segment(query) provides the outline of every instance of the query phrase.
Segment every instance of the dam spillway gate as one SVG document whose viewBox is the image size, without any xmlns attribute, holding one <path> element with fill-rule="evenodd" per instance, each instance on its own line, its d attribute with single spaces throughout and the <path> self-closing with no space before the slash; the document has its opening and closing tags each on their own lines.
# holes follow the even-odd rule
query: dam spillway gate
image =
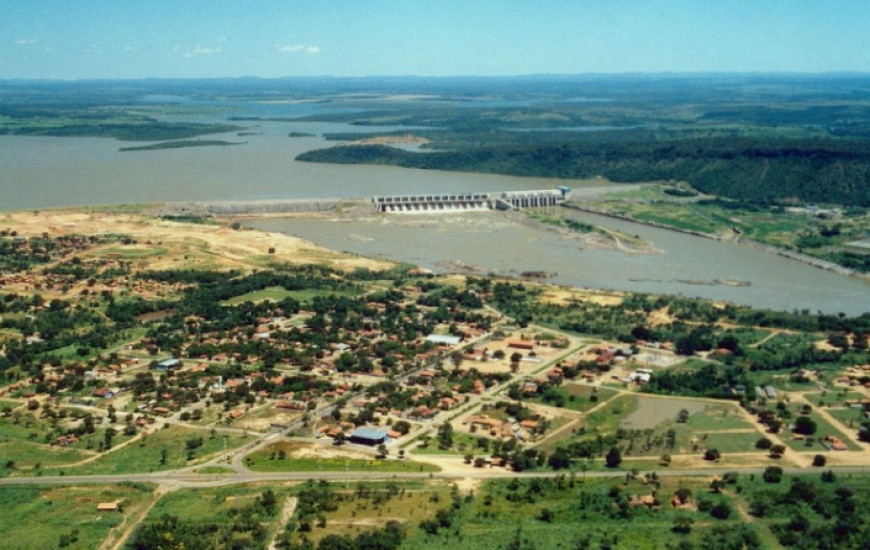
<svg viewBox="0 0 870 550">
<path fill-rule="evenodd" d="M 378 196 L 371 199 L 374 209 L 379 212 L 394 213 L 429 213 L 521 209 L 537 207 L 557 206 L 567 199 L 570 188 L 560 187 L 556 189 L 484 193 L 460 193 L 442 194 Z"/>
</svg>

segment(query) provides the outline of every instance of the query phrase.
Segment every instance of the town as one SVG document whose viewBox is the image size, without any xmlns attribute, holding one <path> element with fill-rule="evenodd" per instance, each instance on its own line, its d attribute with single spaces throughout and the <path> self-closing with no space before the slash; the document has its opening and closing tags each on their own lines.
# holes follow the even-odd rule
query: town
<svg viewBox="0 0 870 550">
<path fill-rule="evenodd" d="M 733 471 L 831 470 L 867 464 L 870 416 L 870 367 L 867 319 L 765 312 L 695 300 L 559 288 L 532 281 L 436 274 L 408 266 L 364 266 L 347 257 L 333 267 L 312 263 L 278 236 L 258 255 L 226 265 L 210 265 L 214 233 L 234 248 L 266 238 L 237 224 L 128 218 L 101 233 L 81 234 L 82 222 L 58 223 L 53 231 L 36 231 L 21 214 L 1 233 L 0 326 L 2 381 L 0 388 L 0 464 L 5 480 L 173 472 L 219 483 L 245 476 L 303 472 L 316 476 L 428 476 L 477 480 L 549 472 L 638 476 L 641 471 Z M 626 500 L 628 506 L 660 507 L 656 492 L 640 487 Z M 94 511 L 122 513 L 127 497 L 93 503 Z M 325 537 L 329 531 L 309 524 L 304 536 Z M 131 535 L 132 525 L 112 533 L 121 542 Z M 133 224 L 147 224 L 135 237 L 123 230 Z"/>
</svg>

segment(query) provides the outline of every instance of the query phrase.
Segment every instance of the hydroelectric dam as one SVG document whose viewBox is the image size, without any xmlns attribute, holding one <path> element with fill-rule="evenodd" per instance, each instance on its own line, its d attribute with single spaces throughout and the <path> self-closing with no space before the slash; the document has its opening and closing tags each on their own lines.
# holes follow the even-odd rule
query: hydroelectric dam
<svg viewBox="0 0 870 550">
<path fill-rule="evenodd" d="M 159 208 L 159 214 L 175 216 L 270 214 L 297 212 L 328 212 L 342 204 L 370 205 L 375 212 L 388 213 L 451 213 L 473 211 L 506 210 L 558 206 L 566 200 L 571 192 L 570 187 L 559 187 L 554 189 L 492 192 L 478 192 L 439 194 L 381 196 L 357 198 L 326 198 L 238 201 L 201 201 L 166 203 Z"/>
<path fill-rule="evenodd" d="M 567 187 L 559 187 L 555 189 L 480 193 L 478 192 L 442 194 L 378 196 L 370 198 L 375 211 L 389 213 L 427 213 L 522 209 L 526 208 L 556 206 L 565 201 L 572 190 Z"/>
</svg>

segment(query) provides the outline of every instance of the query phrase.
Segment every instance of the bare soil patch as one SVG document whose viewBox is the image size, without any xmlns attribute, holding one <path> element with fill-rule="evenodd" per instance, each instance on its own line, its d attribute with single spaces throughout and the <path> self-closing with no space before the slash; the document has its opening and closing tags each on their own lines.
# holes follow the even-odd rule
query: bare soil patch
<svg viewBox="0 0 870 550">
<path fill-rule="evenodd" d="M 0 225 L 14 228 L 20 236 L 27 237 L 41 235 L 46 232 L 51 236 L 69 234 L 96 235 L 109 233 L 131 235 L 137 243 L 126 245 L 114 242 L 105 249 L 112 248 L 112 254 L 120 253 L 134 257 L 139 253 L 159 247 L 165 249 L 165 253 L 149 256 L 146 263 L 149 269 L 196 267 L 248 269 L 260 267 L 269 262 L 304 264 L 323 262 L 340 269 L 354 269 L 360 267 L 378 270 L 390 267 L 389 263 L 334 252 L 299 238 L 283 234 L 231 228 L 229 219 L 219 224 L 184 223 L 153 218 L 145 214 L 104 211 L 51 210 L 36 212 L 7 212 L 0 220 Z M 103 251 L 97 247 L 91 254 L 98 257 Z"/>
<path fill-rule="evenodd" d="M 620 426 L 624 428 L 637 429 L 651 429 L 666 421 L 676 419 L 680 410 L 685 409 L 691 414 L 703 412 L 707 406 L 705 403 L 693 400 L 649 398 L 638 396 L 636 409 L 622 419 Z"/>
</svg>

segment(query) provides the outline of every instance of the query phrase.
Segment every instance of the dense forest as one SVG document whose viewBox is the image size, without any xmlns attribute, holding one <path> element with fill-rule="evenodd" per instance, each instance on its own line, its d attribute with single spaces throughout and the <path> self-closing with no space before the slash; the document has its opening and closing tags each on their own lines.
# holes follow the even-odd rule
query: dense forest
<svg viewBox="0 0 870 550">
<path fill-rule="evenodd" d="M 307 152 L 299 156 L 298 160 L 315 162 L 385 164 L 414 168 L 484 172 L 528 176 L 581 179 L 600 175 L 617 182 L 664 180 L 685 180 L 702 192 L 753 201 L 781 201 L 791 199 L 815 202 L 870 206 L 870 144 L 853 141 L 817 140 L 813 141 L 767 140 L 744 138 L 711 138 L 654 142 L 574 142 L 558 144 L 481 147 L 461 151 L 416 153 L 380 145 L 341 146 Z"/>
</svg>

